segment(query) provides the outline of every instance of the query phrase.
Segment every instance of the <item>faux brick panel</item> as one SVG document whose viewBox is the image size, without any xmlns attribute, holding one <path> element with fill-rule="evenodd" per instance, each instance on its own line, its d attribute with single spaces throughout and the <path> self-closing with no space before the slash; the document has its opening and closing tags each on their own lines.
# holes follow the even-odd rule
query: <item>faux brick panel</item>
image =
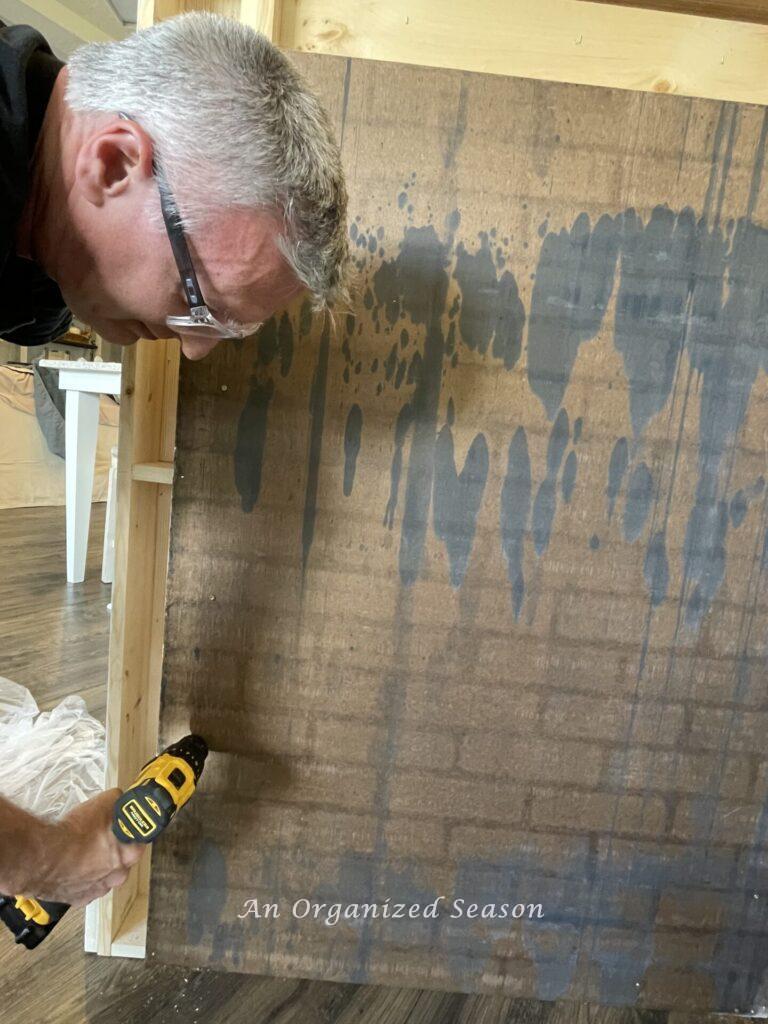
<svg viewBox="0 0 768 1024">
<path fill-rule="evenodd" d="M 692 714 L 692 723 L 688 740 L 689 746 L 731 751 L 763 753 L 766 749 L 766 739 L 768 735 L 768 712 L 741 708 L 737 706 L 729 709 L 709 708 L 694 708 Z"/>
<path fill-rule="evenodd" d="M 579 831 L 610 832 L 643 836 L 657 836 L 663 831 L 666 815 L 666 804 L 661 798 L 653 796 L 646 798 L 639 795 L 598 792 L 575 791 L 564 787 L 544 789 L 533 787 L 531 802 L 531 825 L 541 828 L 560 828 Z"/>
<path fill-rule="evenodd" d="M 279 779 L 267 781 L 260 791 L 264 798 L 289 802 L 315 803 L 338 807 L 343 799 L 343 808 L 365 810 L 370 807 L 376 783 L 376 773 L 373 768 L 361 766 L 341 766 L 295 760 L 286 767 L 286 772 Z"/>
<path fill-rule="evenodd" d="M 762 805 L 699 797 L 682 799 L 678 802 L 672 829 L 672 836 L 683 840 L 702 841 L 725 844 L 751 844 L 758 841 L 762 845 L 768 844 L 768 835 L 760 837 L 758 828 L 763 811 Z"/>
<path fill-rule="evenodd" d="M 457 823 L 450 826 L 449 855 L 452 860 L 485 857 L 490 860 L 504 860 L 512 850 L 516 851 L 522 864 L 530 868 L 555 873 L 565 871 L 566 876 L 583 878 L 588 870 L 590 843 L 585 835 L 565 843 L 562 836 L 548 831 L 534 832 L 515 825 L 490 827 L 478 824 Z"/>
<path fill-rule="evenodd" d="M 521 691 L 511 686 L 507 689 L 500 687 L 485 688 L 468 686 L 460 681 L 440 683 L 434 680 L 424 681 L 418 679 L 408 682 L 405 700 L 407 714 L 413 721 L 460 730 L 488 730 L 527 735 L 536 722 L 541 701 L 540 693 L 531 690 Z"/>
<path fill-rule="evenodd" d="M 592 641 L 599 644 L 635 644 L 642 635 L 648 614 L 648 602 L 641 597 L 620 597 L 608 593 L 598 594 L 586 592 L 563 595 L 559 605 L 557 623 L 557 635 L 569 640 Z"/>
<path fill-rule="evenodd" d="M 198 793 L 154 853 L 149 950 L 166 959 L 218 969 L 521 996 L 663 1011 L 761 1010 L 768 897 L 768 699 L 765 692 L 768 379 L 761 305 L 768 271 L 768 177 L 764 169 L 767 118 L 763 107 L 297 53 L 343 141 L 355 282 L 352 309 L 328 321 L 297 302 L 240 345 L 222 345 L 201 362 L 182 360 L 160 732 L 169 741 L 194 727 L 212 749 Z M 463 920 L 409 925 L 272 921 L 243 933 L 232 909 L 251 890 L 275 899 L 290 892 L 322 901 L 424 899 L 433 894 L 542 903 L 543 921 Z M 471 1014 L 497 1016 L 498 1006 L 476 1002 Z"/>
<path fill-rule="evenodd" d="M 684 710 L 682 706 L 657 702 L 636 702 L 608 697 L 591 699 L 583 696 L 553 694 L 548 698 L 543 720 L 546 733 L 551 736 L 599 739 L 620 743 L 673 745 L 678 741 L 683 724 Z"/>
<path fill-rule="evenodd" d="M 717 933 L 727 914 L 727 897 L 720 893 L 713 893 L 704 889 L 693 889 L 688 891 L 663 892 L 659 901 L 656 922 L 662 928 L 701 930 Z"/>
<path fill-rule="evenodd" d="M 525 791 L 512 787 L 507 779 L 497 782 L 481 779 L 467 779 L 442 776 L 434 774 L 393 772 L 389 787 L 390 805 L 394 813 L 405 813 L 436 817 L 466 819 L 481 819 L 506 823 L 521 820 L 523 811 Z"/>
<path fill-rule="evenodd" d="M 599 781 L 605 758 L 605 750 L 598 745 L 568 741 L 554 743 L 544 738 L 527 735 L 523 742 L 516 742 L 514 736 L 502 744 L 489 745 L 481 734 L 468 734 L 462 742 L 459 763 L 464 770 L 520 781 L 557 781 L 566 775 L 571 781 L 584 786 L 593 786 Z"/>
<path fill-rule="evenodd" d="M 715 789 L 725 797 L 737 799 L 748 797 L 752 788 L 752 769 L 748 758 L 733 756 L 721 757 L 720 752 L 695 753 L 638 748 L 627 751 L 617 750 L 611 753 L 607 778 L 613 786 L 625 786 L 629 789 L 654 790 L 679 794 L 697 793 L 706 794 Z"/>
</svg>

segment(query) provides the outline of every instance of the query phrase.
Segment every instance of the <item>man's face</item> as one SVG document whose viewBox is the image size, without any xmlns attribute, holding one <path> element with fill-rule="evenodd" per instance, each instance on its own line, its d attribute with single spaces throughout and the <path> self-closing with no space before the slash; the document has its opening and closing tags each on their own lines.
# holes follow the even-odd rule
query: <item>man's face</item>
<svg viewBox="0 0 768 1024">
<path fill-rule="evenodd" d="M 71 311 L 109 341 L 128 345 L 141 338 L 179 337 L 184 355 L 193 360 L 205 356 L 219 340 L 166 326 L 166 316 L 189 314 L 168 236 L 160 218 L 158 185 L 141 150 L 146 138 L 131 125 L 126 133 L 120 121 L 111 135 L 104 129 L 101 147 L 84 147 L 78 158 L 78 172 L 70 198 L 79 258 L 67 259 L 56 278 Z M 243 323 L 263 322 L 303 290 L 275 243 L 280 225 L 273 213 L 231 206 L 213 218 L 187 239 L 203 297 L 215 318 Z M 157 214 L 152 217 L 149 204 L 154 204 Z"/>
</svg>

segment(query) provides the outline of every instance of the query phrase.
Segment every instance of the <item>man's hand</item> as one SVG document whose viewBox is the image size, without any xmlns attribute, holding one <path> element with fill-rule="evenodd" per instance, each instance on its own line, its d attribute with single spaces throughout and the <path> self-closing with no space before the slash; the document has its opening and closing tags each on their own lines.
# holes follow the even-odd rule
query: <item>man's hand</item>
<svg viewBox="0 0 768 1024">
<path fill-rule="evenodd" d="M 144 848 L 141 844 L 122 844 L 114 836 L 111 830 L 113 808 L 122 791 L 115 788 L 98 795 L 76 807 L 60 821 L 46 824 L 41 839 L 39 867 L 30 865 L 31 877 L 22 894 L 40 899 L 68 903 L 74 906 L 82 906 L 103 895 L 126 880 L 129 867 L 141 858 Z"/>
</svg>

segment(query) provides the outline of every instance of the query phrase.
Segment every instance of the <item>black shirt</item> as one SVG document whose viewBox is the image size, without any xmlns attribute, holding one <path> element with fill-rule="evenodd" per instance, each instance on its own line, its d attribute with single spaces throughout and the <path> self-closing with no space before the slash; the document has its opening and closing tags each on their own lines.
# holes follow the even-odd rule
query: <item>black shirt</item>
<svg viewBox="0 0 768 1024">
<path fill-rule="evenodd" d="M 71 315 L 55 282 L 47 276 L 35 262 L 18 256 L 15 251 L 15 235 L 29 189 L 32 156 L 56 77 L 63 65 L 53 54 L 43 36 L 28 26 L 7 26 L 0 22 L 0 337 L 17 344 L 30 346 L 46 344 L 65 332 L 71 322 Z"/>
</svg>

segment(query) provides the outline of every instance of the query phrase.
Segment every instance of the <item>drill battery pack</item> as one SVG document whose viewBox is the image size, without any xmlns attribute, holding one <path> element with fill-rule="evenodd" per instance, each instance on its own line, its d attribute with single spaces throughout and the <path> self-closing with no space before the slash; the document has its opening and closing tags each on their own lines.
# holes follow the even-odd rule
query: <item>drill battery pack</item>
<svg viewBox="0 0 768 1024">
<path fill-rule="evenodd" d="M 33 898 L 0 894 L 0 918 L 15 936 L 15 941 L 29 949 L 35 948 L 61 919 L 69 908 L 68 904 L 49 901 L 39 901 Z"/>
</svg>

